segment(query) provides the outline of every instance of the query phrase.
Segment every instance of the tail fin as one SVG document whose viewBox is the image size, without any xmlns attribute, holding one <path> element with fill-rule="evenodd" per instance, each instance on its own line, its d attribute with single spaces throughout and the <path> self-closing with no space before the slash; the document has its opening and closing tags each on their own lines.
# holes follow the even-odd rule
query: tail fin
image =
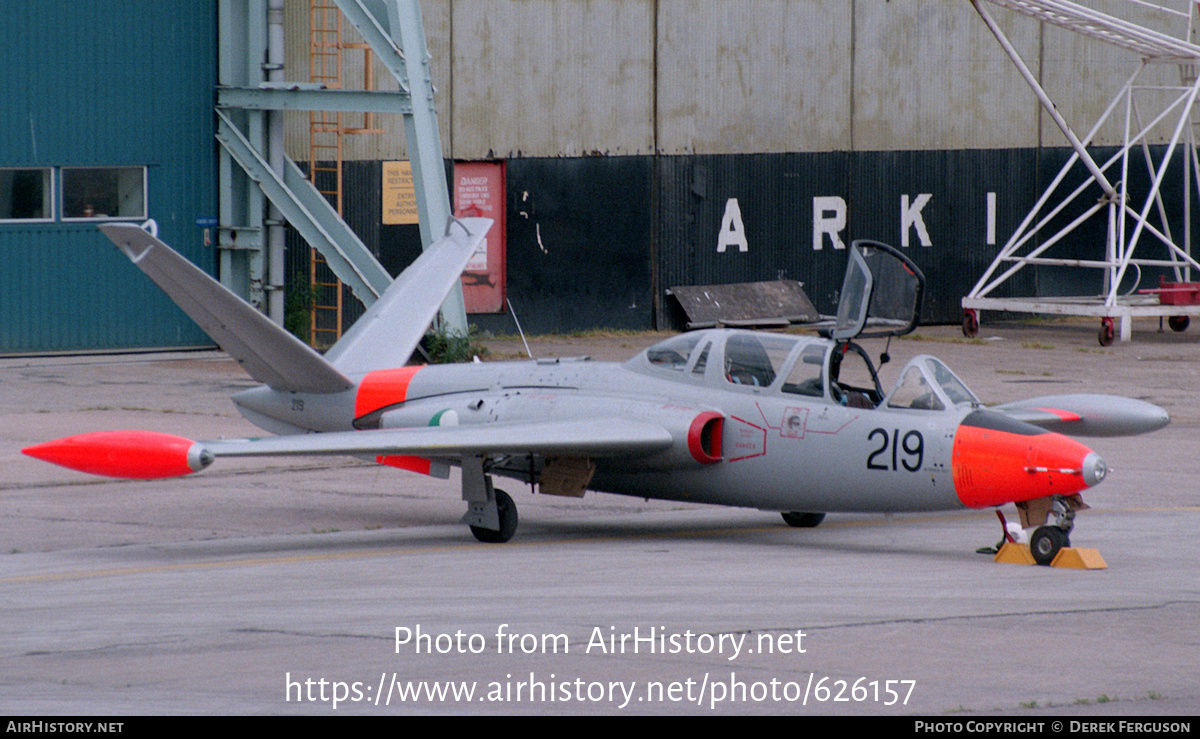
<svg viewBox="0 0 1200 739">
<path fill-rule="evenodd" d="M 453 285 L 494 221 L 484 218 L 450 219 L 443 237 L 435 241 L 391 285 L 324 357 L 272 321 L 141 227 L 131 224 L 104 224 L 98 228 L 256 380 L 277 390 L 331 394 L 354 386 L 346 374 L 365 373 L 374 369 L 401 366 L 408 360 Z"/>
<path fill-rule="evenodd" d="M 99 226 L 100 230 L 168 295 L 173 301 L 256 380 L 277 390 L 318 393 L 338 392 L 352 387 L 353 383 L 313 349 L 279 326 L 165 244 L 140 227 L 132 224 L 111 223 Z"/>
<path fill-rule="evenodd" d="M 460 278 L 462 271 L 492 225 L 492 218 L 450 218 L 443 237 L 438 239 L 398 276 L 383 294 L 327 353 L 326 358 L 340 371 L 352 375 L 382 368 L 399 367 L 406 363 L 430 324 L 450 289 Z"/>
</svg>

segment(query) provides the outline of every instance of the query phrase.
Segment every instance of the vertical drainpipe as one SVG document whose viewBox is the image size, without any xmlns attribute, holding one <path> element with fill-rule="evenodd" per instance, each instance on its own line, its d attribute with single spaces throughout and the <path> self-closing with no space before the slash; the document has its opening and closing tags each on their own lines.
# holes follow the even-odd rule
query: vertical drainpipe
<svg viewBox="0 0 1200 739">
<path fill-rule="evenodd" d="M 649 248 L 650 276 L 650 326 L 660 330 L 668 325 L 660 280 L 661 218 L 662 198 L 661 194 L 663 157 L 660 147 L 660 132 L 661 120 L 659 112 L 659 30 L 661 7 L 659 0 L 653 0 L 651 11 L 651 113 L 652 119 L 651 142 L 650 229 Z"/>
<path fill-rule="evenodd" d="M 282 214 L 274 204 L 270 204 L 268 210 L 267 233 L 267 313 L 271 320 L 280 325 L 284 323 L 284 270 L 285 228 Z M 285 61 L 284 0 L 270 0 L 267 12 L 268 30 L 268 45 L 266 67 L 268 81 L 274 83 L 284 82 Z M 284 133 L 284 111 L 268 111 L 268 163 L 282 180 L 285 172 Z"/>
</svg>

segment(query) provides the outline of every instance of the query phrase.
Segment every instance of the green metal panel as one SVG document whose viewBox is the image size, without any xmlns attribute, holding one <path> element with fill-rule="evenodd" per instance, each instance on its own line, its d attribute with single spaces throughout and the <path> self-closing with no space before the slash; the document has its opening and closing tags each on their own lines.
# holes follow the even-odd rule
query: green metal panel
<svg viewBox="0 0 1200 739">
<path fill-rule="evenodd" d="M 0 107 L 0 167 L 52 167 L 55 173 L 56 213 L 53 223 L 0 223 L 0 352 L 60 351 L 207 345 L 211 341 L 102 237 L 91 222 L 62 222 L 61 166 L 146 167 L 147 215 L 158 223 L 159 236 L 211 273 L 215 268 L 215 253 L 197 220 L 217 216 L 216 161 L 212 104 L 216 73 L 216 3 L 164 3 L 153 0 L 124 0 L 102 3 L 66 3 L 37 0 L 8 0 L 0 14 L 0 64 L 10 71 Z"/>
</svg>

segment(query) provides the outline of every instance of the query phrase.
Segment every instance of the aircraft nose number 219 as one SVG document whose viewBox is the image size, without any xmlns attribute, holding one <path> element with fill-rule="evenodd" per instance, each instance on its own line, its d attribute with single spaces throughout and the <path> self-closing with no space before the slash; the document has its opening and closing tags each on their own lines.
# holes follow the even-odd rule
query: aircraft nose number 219
<svg viewBox="0 0 1200 739">
<path fill-rule="evenodd" d="M 875 428 L 867 436 L 868 441 L 877 440 L 878 447 L 868 456 L 866 466 L 872 470 L 897 471 L 902 468 L 910 472 L 918 472 L 922 467 L 924 452 L 924 440 L 920 431 L 910 430 L 900 437 L 900 430 L 895 429 L 889 434 L 884 428 Z"/>
</svg>

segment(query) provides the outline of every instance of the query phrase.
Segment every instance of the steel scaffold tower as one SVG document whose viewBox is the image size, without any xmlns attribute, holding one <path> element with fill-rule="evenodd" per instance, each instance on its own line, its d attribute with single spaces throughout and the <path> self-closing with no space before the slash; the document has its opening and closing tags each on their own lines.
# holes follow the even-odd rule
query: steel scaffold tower
<svg viewBox="0 0 1200 739">
<path fill-rule="evenodd" d="M 220 29 L 220 67 L 217 94 L 217 138 L 224 147 L 220 163 L 221 199 L 219 234 L 222 281 L 260 306 L 267 302 L 262 298 L 282 289 L 282 254 L 268 249 L 264 233 L 286 221 L 314 248 L 333 273 L 368 307 L 393 281 L 390 275 L 342 219 L 337 208 L 283 152 L 282 126 L 277 121 L 281 111 L 325 111 L 338 116 L 339 135 L 374 128 L 369 115 L 361 129 L 341 127 L 340 113 L 394 113 L 403 117 L 417 205 L 422 246 L 430 245 L 451 213 L 436 114 L 432 76 L 418 0 L 331 0 L 398 84 L 398 92 L 342 89 L 320 80 L 301 82 L 284 80 L 282 66 L 282 0 L 218 0 Z M 450 332 L 466 335 L 467 323 L 460 287 L 451 292 L 441 310 L 441 325 Z M 264 218 L 263 198 L 277 210 Z M 271 318 L 282 322 L 281 312 Z"/>
<path fill-rule="evenodd" d="M 1138 0 L 1125 0 L 1147 12 L 1161 13 L 1183 32 L 1180 39 L 1064 0 L 990 0 L 986 2 L 1130 51 L 1140 59 L 1132 73 L 1082 140 L 1078 137 L 985 7 L 984 0 L 969 0 L 1072 147 L 1073 153 L 964 300 L 963 332 L 972 337 L 978 330 L 980 310 L 991 310 L 1101 317 L 1100 343 L 1107 345 L 1114 339 L 1113 318 L 1120 318 L 1120 340 L 1131 339 L 1131 319 L 1136 316 L 1170 316 L 1172 329 L 1184 330 L 1191 315 L 1200 315 L 1200 305 L 1170 305 L 1161 291 L 1137 291 L 1142 267 L 1171 268 L 1177 281 L 1189 281 L 1192 268 L 1200 270 L 1200 265 L 1191 254 L 1191 210 L 1200 186 L 1200 159 L 1197 155 L 1200 48 L 1194 42 L 1197 0 L 1177 2 L 1180 9 Z M 1103 291 L 1099 296 L 1011 298 L 989 296 L 1008 279 L 1029 265 L 1081 267 L 1103 270 Z M 1067 259 L 1043 255 L 1093 216 L 1107 218 L 1103 258 Z M 1087 148 L 1113 113 L 1124 114 L 1123 141 L 1117 153 L 1100 164 Z M 1183 203 L 1167 203 L 1161 189 L 1170 163 L 1178 151 L 1183 159 Z M 1104 195 L 1066 225 L 1050 234 L 1052 221 L 1094 184 Z M 1129 188 L 1129 173 L 1140 153 L 1151 182 L 1147 193 L 1132 193 Z M 1168 125 L 1172 133 L 1160 161 L 1156 162 L 1147 137 L 1159 125 Z M 1146 80 L 1148 70 L 1171 64 L 1178 68 L 1180 83 L 1164 85 Z M 1073 191 L 1061 195 L 1059 188 L 1080 163 L 1088 174 Z M 1165 251 L 1165 258 L 1137 257 L 1135 252 L 1157 242 Z M 1168 213 L 1182 214 L 1183 234 L 1172 234 Z M 1134 285 L 1121 293 L 1122 283 L 1131 275 Z"/>
</svg>

